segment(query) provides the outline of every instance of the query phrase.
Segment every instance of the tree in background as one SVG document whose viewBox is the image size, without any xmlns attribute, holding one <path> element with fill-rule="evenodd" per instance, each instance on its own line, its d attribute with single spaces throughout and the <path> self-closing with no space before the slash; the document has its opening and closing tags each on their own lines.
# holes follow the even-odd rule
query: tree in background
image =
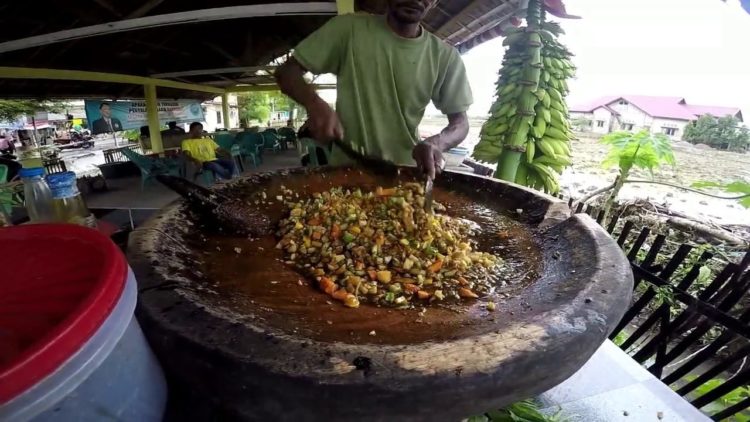
<svg viewBox="0 0 750 422">
<path fill-rule="evenodd" d="M 57 101 L 16 100 L 0 100 L 0 121 L 15 122 L 19 117 L 28 115 L 32 116 L 37 112 L 43 111 L 55 113 L 61 113 L 65 111 L 67 105 L 65 102 Z"/>
<path fill-rule="evenodd" d="M 256 92 L 240 93 L 238 96 L 238 104 L 240 116 L 247 126 L 251 126 L 253 121 L 264 125 L 268 121 L 273 111 L 283 110 L 288 111 L 290 116 L 295 116 L 298 110 L 304 110 L 295 102 L 279 91 L 271 91 L 267 92 Z"/>
<path fill-rule="evenodd" d="M 297 117 L 298 111 L 302 109 L 299 104 L 294 101 L 289 97 L 279 91 L 273 91 L 269 93 L 269 97 L 272 107 L 272 111 L 286 110 L 291 118 Z"/>
<path fill-rule="evenodd" d="M 269 119 L 271 111 L 269 95 L 265 92 L 248 92 L 238 94 L 238 106 L 240 119 L 244 122 L 247 127 L 251 126 L 253 121 L 263 124 Z"/>
<path fill-rule="evenodd" d="M 689 123 L 686 127 L 683 136 L 683 140 L 695 144 L 702 143 L 717 149 L 733 151 L 746 151 L 750 146 L 750 130 L 746 127 L 740 125 L 740 121 L 736 117 L 728 116 L 718 118 L 711 115 L 704 115 L 697 120 Z"/>
</svg>

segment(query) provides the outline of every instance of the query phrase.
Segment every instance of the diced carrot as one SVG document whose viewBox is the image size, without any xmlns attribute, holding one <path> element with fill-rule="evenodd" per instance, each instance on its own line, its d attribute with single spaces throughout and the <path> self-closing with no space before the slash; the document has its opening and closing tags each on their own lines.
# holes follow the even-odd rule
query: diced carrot
<svg viewBox="0 0 750 422">
<path fill-rule="evenodd" d="M 361 270 L 365 268 L 365 266 L 364 262 L 361 261 L 357 261 L 355 264 L 355 269 L 357 270 Z"/>
<path fill-rule="evenodd" d="M 417 292 L 420 290 L 419 286 L 416 285 L 411 283 L 404 283 L 403 286 L 404 290 L 409 293 L 413 293 L 412 294 Z"/>
<path fill-rule="evenodd" d="M 460 277 L 460 275 L 457 279 L 458 283 L 463 286 L 464 286 L 468 285 L 468 281 L 463 277 Z"/>
<path fill-rule="evenodd" d="M 385 189 L 381 187 L 377 187 L 376 190 L 376 195 L 379 196 L 391 196 L 396 194 L 397 192 L 396 188 L 389 188 Z"/>
<path fill-rule="evenodd" d="M 311 238 L 314 240 L 320 240 L 322 236 L 322 232 L 318 231 L 315 231 L 311 234 Z"/>
<path fill-rule="evenodd" d="M 375 270 L 368 270 L 367 272 L 371 280 L 377 280 L 377 271 Z"/>
<path fill-rule="evenodd" d="M 474 293 L 474 292 L 467 288 L 459 288 L 458 291 L 459 296 L 466 298 L 478 298 L 478 295 Z"/>
<path fill-rule="evenodd" d="M 316 226 L 320 225 L 321 222 L 319 218 L 315 217 L 310 219 L 309 219 L 307 223 L 310 226 Z"/>
<path fill-rule="evenodd" d="M 346 290 L 346 289 L 341 288 L 332 292 L 331 295 L 334 299 L 341 301 L 345 300 L 349 294 Z"/>
<path fill-rule="evenodd" d="M 322 277 L 319 282 L 319 286 L 321 290 L 330 295 L 331 294 L 335 291 L 336 287 L 336 285 L 330 278 L 326 277 Z"/>
<path fill-rule="evenodd" d="M 431 296 L 429 292 L 421 290 L 420 289 L 417 293 L 418 298 L 424 300 L 424 299 L 428 299 Z"/>
<path fill-rule="evenodd" d="M 331 236 L 331 238 L 335 239 L 339 239 L 341 236 L 341 230 L 339 225 L 337 224 L 333 224 L 333 225 L 330 232 Z"/>
<path fill-rule="evenodd" d="M 438 259 L 426 269 L 431 273 L 435 273 L 437 272 L 442 268 L 443 262 L 442 260 Z"/>
</svg>

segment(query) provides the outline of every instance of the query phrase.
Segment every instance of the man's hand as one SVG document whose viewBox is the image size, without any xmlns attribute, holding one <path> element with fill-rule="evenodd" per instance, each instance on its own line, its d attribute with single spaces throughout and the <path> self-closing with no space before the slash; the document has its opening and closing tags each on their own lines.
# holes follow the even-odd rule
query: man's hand
<svg viewBox="0 0 750 422">
<path fill-rule="evenodd" d="M 427 138 L 422 142 L 418 143 L 413 149 L 412 155 L 416 162 L 418 169 L 426 175 L 429 179 L 434 179 L 436 175 L 440 173 L 442 169 L 442 163 L 444 160 L 442 152 L 436 144 L 436 137 L 440 136 L 435 134 L 435 136 Z"/>
<path fill-rule="evenodd" d="M 418 166 L 429 178 L 433 178 L 441 172 L 444 161 L 442 153 L 458 145 L 464 140 L 468 133 L 469 129 L 468 119 L 465 112 L 448 114 L 448 125 L 438 134 L 429 137 L 414 147 L 412 155 Z"/>
<path fill-rule="evenodd" d="M 312 105 L 307 109 L 309 118 L 305 125 L 310 131 L 313 137 L 316 141 L 328 143 L 335 139 L 343 139 L 344 134 L 342 125 L 336 112 L 324 101 L 321 99 L 318 101 L 314 101 Z"/>
</svg>

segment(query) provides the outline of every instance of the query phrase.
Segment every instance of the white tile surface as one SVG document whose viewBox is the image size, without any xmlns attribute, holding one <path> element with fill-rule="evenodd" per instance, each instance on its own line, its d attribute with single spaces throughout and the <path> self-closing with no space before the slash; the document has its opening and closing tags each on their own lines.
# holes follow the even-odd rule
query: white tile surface
<svg viewBox="0 0 750 422">
<path fill-rule="evenodd" d="M 541 395 L 538 399 L 546 406 L 545 413 L 554 413 L 561 409 L 563 416 L 574 422 L 603 422 L 618 421 L 639 422 L 643 421 L 668 422 L 688 421 L 693 422 L 710 421 L 710 419 L 690 404 L 642 367 L 614 344 L 607 340 L 581 369 L 564 382 Z"/>
</svg>

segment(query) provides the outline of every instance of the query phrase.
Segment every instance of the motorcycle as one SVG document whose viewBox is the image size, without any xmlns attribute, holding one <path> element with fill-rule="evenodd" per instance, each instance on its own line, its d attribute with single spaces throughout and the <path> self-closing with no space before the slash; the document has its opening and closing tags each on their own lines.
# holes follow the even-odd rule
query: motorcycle
<svg viewBox="0 0 750 422">
<path fill-rule="evenodd" d="M 94 140 L 91 134 L 88 130 L 83 130 L 81 131 L 70 131 L 70 137 L 71 143 L 75 144 L 75 145 L 80 147 L 86 149 L 90 148 L 94 146 Z"/>
</svg>

